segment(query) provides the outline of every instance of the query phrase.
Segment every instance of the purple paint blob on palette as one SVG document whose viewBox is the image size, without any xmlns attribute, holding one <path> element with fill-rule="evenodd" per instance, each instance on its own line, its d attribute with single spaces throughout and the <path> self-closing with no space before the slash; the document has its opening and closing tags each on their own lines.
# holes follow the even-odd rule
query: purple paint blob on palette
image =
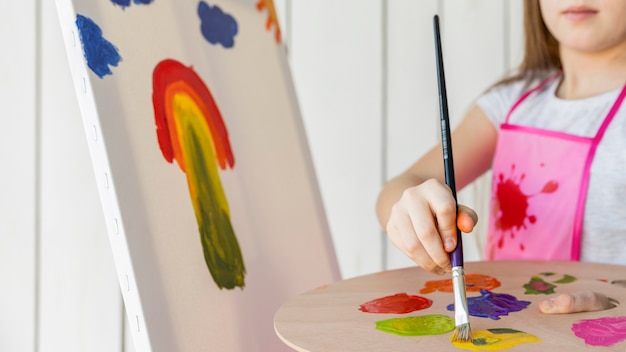
<svg viewBox="0 0 626 352">
<path fill-rule="evenodd" d="M 619 317 L 607 317 L 595 319 L 590 319 L 582 320 L 572 325 L 572 330 L 576 336 L 584 340 L 587 345 L 596 346 L 602 346 L 609 347 L 626 340 L 626 316 L 621 316 Z"/>
<path fill-rule="evenodd" d="M 511 295 L 494 293 L 483 289 L 480 291 L 481 296 L 467 298 L 469 312 L 471 316 L 490 318 L 494 320 L 499 320 L 501 316 L 505 316 L 512 312 L 520 311 L 526 308 L 531 304 L 527 301 L 522 301 Z M 446 307 L 450 311 L 454 311 L 454 304 L 451 304 Z"/>
</svg>

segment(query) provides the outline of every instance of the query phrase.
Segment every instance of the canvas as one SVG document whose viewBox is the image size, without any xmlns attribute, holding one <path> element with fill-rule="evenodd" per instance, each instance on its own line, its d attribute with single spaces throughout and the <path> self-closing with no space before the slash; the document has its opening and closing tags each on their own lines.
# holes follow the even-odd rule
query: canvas
<svg viewBox="0 0 626 352">
<path fill-rule="evenodd" d="M 272 0 L 175 1 L 171 0 L 57 0 L 57 8 L 109 233 L 111 245 L 136 349 L 140 351 L 272 351 L 289 350 L 274 333 L 273 316 L 280 305 L 292 296 L 339 279 L 339 273 L 281 38 L 280 28 Z"/>
</svg>

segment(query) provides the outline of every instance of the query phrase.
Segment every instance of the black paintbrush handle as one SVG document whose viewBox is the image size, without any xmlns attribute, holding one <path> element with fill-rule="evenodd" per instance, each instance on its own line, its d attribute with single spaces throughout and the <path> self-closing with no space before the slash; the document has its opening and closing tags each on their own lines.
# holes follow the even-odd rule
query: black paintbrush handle
<svg viewBox="0 0 626 352">
<path fill-rule="evenodd" d="M 442 143 L 444 167 L 445 179 L 447 185 L 451 190 L 456 203 L 457 198 L 454 172 L 454 168 L 450 127 L 445 78 L 439 21 L 438 15 L 435 15 L 433 20 L 434 28 L 436 57 L 439 97 Z M 452 267 L 463 266 L 463 260 L 462 237 L 460 231 L 457 226 L 457 245 L 454 251 L 450 255 Z"/>
</svg>

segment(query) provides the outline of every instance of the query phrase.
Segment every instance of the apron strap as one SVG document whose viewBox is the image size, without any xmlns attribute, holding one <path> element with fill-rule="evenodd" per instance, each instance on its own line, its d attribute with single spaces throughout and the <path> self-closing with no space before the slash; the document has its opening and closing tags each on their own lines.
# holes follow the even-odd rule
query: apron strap
<svg viewBox="0 0 626 352">
<path fill-rule="evenodd" d="M 622 89 L 620 93 L 606 117 L 596 134 L 593 140 L 599 142 L 602 138 L 609 125 L 617 113 L 621 106 L 623 101 L 626 96 L 626 84 Z"/>
<path fill-rule="evenodd" d="M 583 216 L 588 186 L 590 179 L 590 169 L 598 146 L 605 132 L 621 106 L 626 95 L 626 84 L 622 89 L 620 93 L 596 134 L 591 141 L 591 145 L 584 167 L 584 172 L 579 194 L 576 213 L 576 221 L 574 227 L 574 234 L 571 256 L 572 260 L 580 261 Z"/>
<path fill-rule="evenodd" d="M 507 115 L 504 124 L 508 124 L 510 116 L 517 107 L 533 93 L 541 89 L 554 79 L 561 75 L 562 71 L 558 69 L 558 71 L 547 78 L 535 87 L 525 92 L 512 106 L 509 111 Z"/>
</svg>

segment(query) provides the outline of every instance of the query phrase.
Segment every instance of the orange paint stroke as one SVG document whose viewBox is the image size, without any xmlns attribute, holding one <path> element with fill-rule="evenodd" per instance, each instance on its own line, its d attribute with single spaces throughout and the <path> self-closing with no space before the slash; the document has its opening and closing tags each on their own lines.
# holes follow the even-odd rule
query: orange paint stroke
<svg viewBox="0 0 626 352">
<path fill-rule="evenodd" d="M 259 0 L 256 5 L 257 9 L 260 11 L 267 9 L 268 13 L 268 17 L 266 23 L 266 30 L 271 30 L 272 24 L 275 28 L 275 39 L 277 43 L 281 43 L 281 32 L 278 19 L 277 13 L 274 5 L 273 0 Z"/>
<path fill-rule="evenodd" d="M 491 290 L 501 286 L 501 283 L 496 279 L 492 277 L 480 274 L 465 274 L 466 287 L 466 291 L 471 292 L 478 292 L 482 289 Z M 453 292 L 452 279 L 447 279 L 443 280 L 427 281 L 424 287 L 419 291 L 423 294 L 430 293 L 437 291 L 442 292 Z"/>
</svg>

